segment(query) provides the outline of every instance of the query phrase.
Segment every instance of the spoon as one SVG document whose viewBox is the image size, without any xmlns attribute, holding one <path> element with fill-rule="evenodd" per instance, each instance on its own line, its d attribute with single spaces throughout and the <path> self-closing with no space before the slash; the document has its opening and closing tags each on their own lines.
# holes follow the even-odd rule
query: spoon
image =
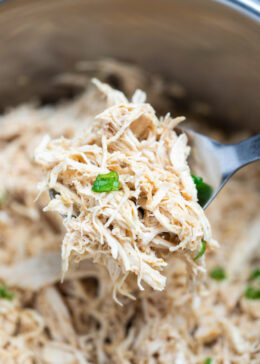
<svg viewBox="0 0 260 364">
<path fill-rule="evenodd" d="M 191 147 L 190 165 L 194 164 L 205 182 L 211 186 L 213 191 L 211 196 L 207 202 L 202 207 L 206 209 L 234 173 L 244 166 L 250 163 L 260 159 L 260 134 L 234 144 L 222 144 L 206 136 L 185 128 L 177 128 L 177 132 L 179 131 L 186 134 L 188 138 L 188 142 Z"/>
<path fill-rule="evenodd" d="M 189 129 L 179 127 L 175 129 L 178 133 L 185 133 L 188 138 L 188 142 L 191 148 L 190 164 L 196 166 L 200 176 L 202 176 L 204 181 L 212 187 L 212 195 L 202 207 L 206 209 L 215 198 L 222 188 L 237 170 L 250 163 L 260 159 L 260 134 L 235 144 L 222 144 L 204 135 L 198 133 Z M 51 199 L 54 199 L 58 193 L 53 189 L 49 189 L 49 194 Z M 63 214 L 62 217 L 67 218 Z"/>
</svg>

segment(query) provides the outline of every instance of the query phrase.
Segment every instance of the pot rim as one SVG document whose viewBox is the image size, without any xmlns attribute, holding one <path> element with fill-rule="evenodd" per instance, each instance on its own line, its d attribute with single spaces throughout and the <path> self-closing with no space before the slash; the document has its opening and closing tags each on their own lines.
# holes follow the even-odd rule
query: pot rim
<svg viewBox="0 0 260 364">
<path fill-rule="evenodd" d="M 258 0 L 216 0 L 220 3 L 224 4 L 237 10 L 252 17 L 259 22 L 260 22 L 260 1 Z"/>
</svg>

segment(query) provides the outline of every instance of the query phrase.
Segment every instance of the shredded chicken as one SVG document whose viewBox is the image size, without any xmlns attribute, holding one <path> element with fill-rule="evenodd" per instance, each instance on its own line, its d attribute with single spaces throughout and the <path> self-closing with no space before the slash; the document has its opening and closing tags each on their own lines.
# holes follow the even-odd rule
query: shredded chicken
<svg viewBox="0 0 260 364">
<path fill-rule="evenodd" d="M 109 107 L 97 116 L 84 134 L 72 139 L 61 138 L 53 140 L 46 136 L 36 150 L 35 160 L 47 170 L 47 178 L 40 185 L 40 190 L 55 190 L 55 195 L 44 211 L 55 211 L 65 216 L 64 223 L 66 230 L 62 248 L 63 270 L 67 271 L 70 261 L 89 258 L 106 266 L 117 290 L 123 294 L 128 294 L 127 286 L 129 273 L 133 271 L 137 276 L 139 289 L 143 289 L 142 280 L 156 290 L 165 289 L 166 277 L 159 272 L 167 265 L 164 257 L 170 252 L 175 252 L 189 263 L 194 274 L 202 267 L 203 258 L 195 263 L 192 258 L 200 251 L 202 238 L 206 241 L 209 248 L 213 243 L 210 226 L 202 208 L 197 202 L 197 192 L 186 160 L 190 149 L 187 145 L 187 138 L 185 134 L 177 136 L 173 128 L 185 118 L 180 117 L 173 119 L 168 115 L 164 118 L 158 119 L 152 106 L 145 102 L 146 95 L 140 89 L 135 92 L 130 103 L 124 94 L 95 79 L 94 83 L 106 95 Z M 119 175 L 121 187 L 119 191 L 108 193 L 97 193 L 92 191 L 92 185 L 97 175 L 107 173 L 115 170 Z"/>
<path fill-rule="evenodd" d="M 81 76 L 84 68 L 92 68 L 84 74 L 84 92 L 73 100 L 53 106 L 38 107 L 30 104 L 15 108 L 0 118 L 0 284 L 5 283 L 9 292 L 16 294 L 12 301 L 0 296 L 0 363 L 7 364 L 182 364 L 203 364 L 207 357 L 212 358 L 212 364 L 260 364 L 260 300 L 247 300 L 244 294 L 252 270 L 260 267 L 259 240 L 260 196 L 259 185 L 260 169 L 258 164 L 251 165 L 237 173 L 207 210 L 207 215 L 212 225 L 213 235 L 220 243 L 219 249 L 206 250 L 208 272 L 216 266 L 222 266 L 226 270 L 227 280 L 215 281 L 206 275 L 205 290 L 196 291 L 186 288 L 190 277 L 187 273 L 187 265 L 204 270 L 204 261 L 187 264 L 179 256 L 186 255 L 193 258 L 199 248 L 199 241 L 192 247 L 164 255 L 170 248 L 154 245 L 150 248 L 160 259 L 167 260 L 167 264 L 159 274 L 167 278 L 166 289 L 158 291 L 147 285 L 142 292 L 136 285 L 136 276 L 132 273 L 133 279 L 128 278 L 135 301 L 125 296 L 119 296 L 123 306 L 119 306 L 113 299 L 114 282 L 110 278 L 105 267 L 87 260 L 71 266 L 62 283 L 60 283 L 62 262 L 60 256 L 60 248 L 66 232 L 63 226 L 64 220 L 58 213 L 41 211 L 49 203 L 49 193 L 44 191 L 37 201 L 37 184 L 44 179 L 44 173 L 33 159 L 34 151 L 46 133 L 53 139 L 63 137 L 72 143 L 92 127 L 94 117 L 106 108 L 106 102 L 91 84 L 90 79 L 94 74 L 105 83 L 116 78 L 128 98 L 137 87 L 147 90 L 148 100 L 158 110 L 170 110 L 169 99 L 173 97 L 172 90 L 179 89 L 175 85 L 167 84 L 133 66 L 123 65 L 109 60 L 80 66 Z M 227 137 L 224 132 L 211 126 L 206 127 L 194 120 L 192 126 L 221 141 L 233 142 L 248 136 L 247 132 Z M 127 184 L 119 171 L 121 189 L 106 195 L 114 196 L 124 191 L 121 187 Z M 169 238 L 169 234 L 160 236 L 159 243 Z M 74 80 L 71 74 L 70 82 L 79 82 L 79 75 Z M 180 243 L 170 239 L 171 246 Z M 93 174 L 90 186 L 97 176 Z"/>
</svg>

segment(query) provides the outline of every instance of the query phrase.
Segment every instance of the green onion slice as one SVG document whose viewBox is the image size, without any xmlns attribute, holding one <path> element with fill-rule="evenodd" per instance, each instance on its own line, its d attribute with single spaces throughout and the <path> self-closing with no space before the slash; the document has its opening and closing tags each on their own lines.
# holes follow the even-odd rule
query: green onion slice
<svg viewBox="0 0 260 364">
<path fill-rule="evenodd" d="M 250 277 L 250 280 L 253 280 L 260 279 L 260 269 L 257 269 L 253 271 Z"/>
<path fill-rule="evenodd" d="M 195 261 L 201 257 L 202 256 L 203 256 L 206 250 L 206 241 L 202 239 L 201 241 L 202 245 L 200 250 L 198 254 L 194 259 L 194 261 Z"/>
<path fill-rule="evenodd" d="M 209 357 L 205 359 L 204 364 L 212 364 L 212 359 Z"/>
<path fill-rule="evenodd" d="M 217 281 L 223 280 L 227 278 L 226 275 L 224 268 L 220 267 L 217 267 L 213 268 L 210 272 L 210 276 L 212 279 L 219 280 Z"/>
<path fill-rule="evenodd" d="M 245 297 L 248 299 L 253 300 L 260 299 L 260 289 L 257 289 L 251 286 L 248 286 L 245 292 Z"/>
<path fill-rule="evenodd" d="M 197 177 L 193 174 L 191 174 L 191 176 L 196 186 L 198 199 L 199 204 L 203 207 L 205 205 L 212 195 L 213 191 L 212 187 L 204 182 L 202 177 Z"/>
<path fill-rule="evenodd" d="M 118 172 L 112 171 L 106 174 L 99 174 L 96 178 L 96 180 L 109 181 L 115 181 L 113 180 L 119 181 L 119 177 L 117 173 Z"/>
<path fill-rule="evenodd" d="M 14 294 L 12 293 L 7 291 L 7 288 L 5 284 L 2 284 L 2 286 L 0 286 L 0 297 L 8 300 L 12 300 L 14 298 Z"/>
<path fill-rule="evenodd" d="M 118 172 L 112 171 L 106 174 L 100 174 L 97 176 L 93 186 L 92 185 L 92 190 L 95 192 L 99 192 L 99 193 L 103 192 L 107 192 L 116 191 L 120 189 L 120 186 L 119 177 L 117 173 Z"/>
</svg>

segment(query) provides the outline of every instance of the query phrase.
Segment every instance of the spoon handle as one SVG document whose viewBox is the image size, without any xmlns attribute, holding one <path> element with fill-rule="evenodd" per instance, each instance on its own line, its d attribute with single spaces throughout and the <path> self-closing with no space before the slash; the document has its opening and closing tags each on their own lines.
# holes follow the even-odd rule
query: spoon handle
<svg viewBox="0 0 260 364">
<path fill-rule="evenodd" d="M 260 159 L 260 134 L 257 135 L 250 138 L 240 142 L 234 145 L 235 150 L 237 155 L 238 161 L 239 164 L 237 169 L 238 169 L 244 166 L 249 163 L 253 162 Z"/>
</svg>

